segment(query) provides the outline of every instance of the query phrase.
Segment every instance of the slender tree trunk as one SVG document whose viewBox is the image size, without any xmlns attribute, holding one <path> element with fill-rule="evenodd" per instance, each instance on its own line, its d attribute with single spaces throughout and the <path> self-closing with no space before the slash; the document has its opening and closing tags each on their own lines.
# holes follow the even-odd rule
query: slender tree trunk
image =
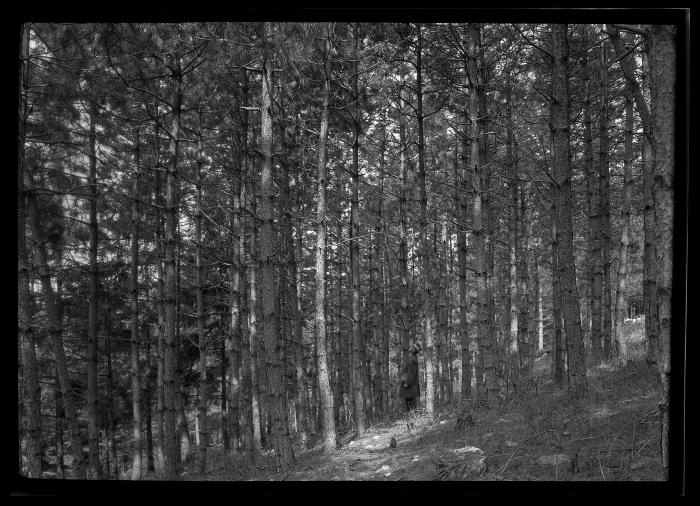
<svg viewBox="0 0 700 506">
<path fill-rule="evenodd" d="M 652 25 L 649 40 L 649 65 L 651 73 L 651 94 L 653 135 L 654 169 L 653 169 L 656 241 L 656 278 L 657 284 L 656 301 L 660 327 L 658 364 L 662 386 L 662 395 L 660 403 L 662 461 L 666 478 L 669 478 L 669 442 L 671 367 L 670 347 L 671 337 L 673 254 L 675 138 L 676 36 L 676 27 L 667 25 Z"/>
<path fill-rule="evenodd" d="M 348 30 L 353 32 L 355 60 L 353 66 L 352 92 L 355 105 L 353 115 L 352 173 L 350 255 L 350 269 L 352 284 L 352 331 L 353 345 L 352 349 L 353 365 L 353 396 L 355 429 L 358 436 L 364 435 L 365 423 L 363 381 L 364 344 L 360 330 L 360 254 L 359 237 L 360 233 L 359 212 L 359 136 L 361 131 L 358 81 L 358 41 L 357 25 L 349 25 Z"/>
<path fill-rule="evenodd" d="M 379 361 L 381 365 L 382 405 L 382 413 L 385 418 L 389 414 L 391 385 L 390 380 L 390 332 L 387 325 L 388 317 L 387 290 L 388 290 L 387 253 L 386 241 L 388 236 L 384 219 L 384 198 L 385 184 L 384 180 L 385 170 L 385 159 L 387 136 L 385 115 L 382 125 L 382 139 L 380 155 L 380 183 L 379 198 L 377 210 L 376 239 L 378 258 L 380 265 L 379 274 L 380 278 L 379 285 L 379 315 L 378 319 L 381 348 Z"/>
<path fill-rule="evenodd" d="M 535 274 L 537 306 L 537 315 L 538 337 L 538 351 L 544 350 L 544 338 L 543 317 L 542 294 L 540 267 L 540 263 L 538 259 L 538 253 L 535 253 Z"/>
<path fill-rule="evenodd" d="M 584 128 L 585 132 L 584 145 L 588 209 L 588 265 L 590 292 L 589 304 L 591 317 L 590 336 L 593 360 L 597 364 L 602 357 L 602 294 L 603 272 L 601 242 L 600 195 L 599 183 L 600 177 L 594 166 L 593 153 L 593 142 L 591 112 L 591 78 L 588 68 L 588 56 L 584 55 L 583 60 L 584 84 L 585 88 L 584 117 Z"/>
<path fill-rule="evenodd" d="M 262 419 L 260 401 L 260 386 L 258 374 L 258 348 L 257 321 L 257 266 L 258 260 L 257 231 L 257 198 L 255 190 L 255 170 L 254 165 L 248 175 L 248 194 L 250 202 L 250 219 L 249 223 L 250 237 L 249 291 L 249 339 L 250 361 L 251 393 L 254 451 L 259 452 L 262 447 Z"/>
<path fill-rule="evenodd" d="M 488 331 L 486 263 L 484 229 L 482 208 L 483 194 L 483 181 L 479 150 L 480 128 L 478 117 L 477 88 L 478 86 L 476 61 L 477 41 L 479 37 L 479 27 L 469 24 L 469 77 L 470 81 L 469 100 L 471 131 L 471 178 L 474 194 L 472 223 L 474 239 L 475 267 L 478 306 L 477 311 L 477 343 L 480 361 L 483 361 L 483 367 L 477 367 L 477 395 L 480 399 L 485 395 L 488 403 L 489 390 L 493 385 L 487 382 L 485 393 L 484 391 L 484 379 L 482 375 L 486 366 L 484 356 L 487 352 L 489 336 Z"/>
<path fill-rule="evenodd" d="M 628 257 L 630 238 L 630 232 L 632 185 L 633 139 L 633 116 L 632 97 L 630 91 L 626 90 L 624 149 L 624 193 L 622 211 L 622 227 L 618 260 L 616 310 L 616 324 L 615 341 L 617 358 L 627 361 L 627 353 L 625 341 L 621 339 L 622 327 L 627 312 L 626 301 Z"/>
<path fill-rule="evenodd" d="M 520 228 L 521 236 L 518 260 L 518 304 L 519 308 L 518 325 L 518 347 L 520 358 L 520 371 L 523 376 L 528 375 L 530 371 L 529 365 L 531 361 L 531 341 L 529 337 L 530 318 L 529 313 L 529 272 L 527 263 L 528 219 L 526 208 L 524 185 L 520 185 L 520 213 L 521 219 Z"/>
<path fill-rule="evenodd" d="M 552 236 L 551 250 L 552 262 L 552 305 L 553 309 L 552 314 L 553 326 L 552 349 L 551 355 L 553 363 L 552 368 L 553 380 L 557 386 L 562 387 L 564 380 L 564 344 L 562 334 L 562 301 L 559 260 L 558 217 L 558 210 L 555 186 L 552 183 L 552 199 L 551 214 Z"/>
<path fill-rule="evenodd" d="M 559 264 L 565 329 L 566 333 L 569 385 L 575 395 L 582 393 L 586 388 L 586 377 L 585 354 L 581 330 L 581 319 L 575 269 L 573 244 L 571 183 L 569 124 L 567 64 L 568 57 L 567 24 L 556 24 L 552 26 L 553 56 L 552 79 L 552 95 L 554 100 L 551 106 L 551 111 L 555 178 L 557 182 L 557 229 L 559 253 Z"/>
<path fill-rule="evenodd" d="M 602 311 L 603 315 L 602 327 L 603 349 L 603 358 L 611 359 L 613 351 L 612 346 L 613 339 L 612 330 L 612 291 L 610 273 L 612 259 L 610 251 L 611 245 L 610 200 L 608 129 L 609 118 L 608 113 L 607 52 L 605 43 L 603 40 L 600 51 L 599 95 L 600 103 L 599 152 L 600 194 L 599 208 L 602 251 L 603 279 Z"/>
<path fill-rule="evenodd" d="M 530 375 L 533 373 L 536 350 L 537 293 L 538 288 L 536 252 L 535 249 L 535 236 L 533 232 L 534 224 L 532 206 L 527 205 L 528 199 L 532 197 L 532 192 L 528 191 L 530 185 L 526 184 L 522 189 L 523 216 L 525 224 L 525 247 L 524 249 L 525 257 L 527 289 L 528 325 L 527 340 L 528 346 L 527 351 L 527 368 Z"/>
<path fill-rule="evenodd" d="M 470 132 L 469 113 L 465 110 L 465 129 L 461 146 L 461 163 L 459 183 L 457 183 L 457 174 L 455 174 L 455 190 L 458 200 L 457 204 L 458 222 L 457 236 L 459 273 L 459 305 L 461 364 L 461 384 L 460 389 L 462 401 L 472 398 L 472 370 L 469 328 L 467 317 L 470 304 L 467 292 L 467 240 L 466 235 L 468 211 L 467 195 L 471 194 L 469 174 L 471 173 L 469 159 L 470 153 L 469 138 Z M 468 70 L 468 63 L 465 56 L 464 68 Z M 469 86 L 468 77 L 465 84 Z"/>
<path fill-rule="evenodd" d="M 111 343 L 111 314 L 112 309 L 111 300 L 108 290 L 107 294 L 105 351 L 106 357 L 106 379 L 107 395 L 110 400 L 106 410 L 106 425 L 104 433 L 105 435 L 105 466 L 107 478 L 112 474 L 119 480 L 119 474 L 117 454 L 116 429 L 116 420 L 114 410 L 114 388 Z M 113 464 L 113 469 L 110 468 L 112 462 Z"/>
<path fill-rule="evenodd" d="M 199 124 L 198 155 L 195 179 L 196 198 L 195 221 L 195 235 L 196 249 L 195 254 L 196 276 L 197 325 L 199 360 L 199 392 L 197 418 L 199 441 L 199 473 L 204 474 L 206 470 L 208 436 L 207 417 L 206 338 L 204 331 L 204 307 L 202 249 L 202 166 L 204 162 L 202 150 L 201 113 L 201 108 L 199 114 Z"/>
<path fill-rule="evenodd" d="M 132 395 L 133 427 L 132 480 L 139 480 L 142 476 L 142 405 L 141 395 L 142 391 L 140 365 L 140 341 L 138 321 L 139 315 L 138 297 L 139 231 L 140 214 L 139 203 L 140 163 L 140 141 L 138 128 L 135 128 L 135 146 L 134 155 L 135 169 L 132 186 L 132 193 L 131 226 L 132 230 L 131 243 L 130 294 L 131 360 L 131 381 Z"/>
<path fill-rule="evenodd" d="M 294 349 L 295 367 L 297 422 L 298 436 L 302 444 L 306 446 L 308 434 L 307 414 L 308 408 L 305 393 L 307 389 L 306 384 L 306 377 L 304 373 L 303 338 L 303 313 L 301 289 L 302 285 L 301 275 L 302 269 L 297 265 L 302 263 L 302 232 L 300 218 L 296 230 L 296 237 L 292 238 L 291 212 L 290 211 L 289 224 L 289 268 L 291 305 L 294 311 Z M 303 200 L 302 185 L 300 179 L 296 181 L 295 188 L 297 192 L 297 214 L 301 217 L 301 207 Z"/>
<path fill-rule="evenodd" d="M 330 89 L 331 67 L 330 57 L 331 51 L 331 28 L 329 23 L 326 28 L 326 37 L 324 51 L 324 69 L 325 75 L 323 88 L 321 121 L 318 154 L 317 176 L 318 192 L 316 258 L 316 302 L 315 317 L 319 396 L 321 403 L 323 421 L 324 447 L 326 453 L 334 453 L 336 448 L 336 431 L 333 413 L 333 400 L 327 366 L 328 361 L 327 354 L 326 320 L 325 316 L 326 292 L 325 282 L 326 272 L 326 230 L 327 226 L 326 207 L 326 147 L 328 132 L 328 107 L 330 99 Z"/>
<path fill-rule="evenodd" d="M 401 76 L 399 121 L 399 139 L 401 182 L 399 200 L 400 230 L 399 255 L 399 271 L 401 282 L 401 290 L 399 328 L 401 348 L 401 352 L 398 358 L 398 370 L 400 371 L 402 363 L 408 358 L 409 342 L 409 326 L 411 319 L 408 298 L 409 294 L 408 275 L 408 245 L 407 240 L 408 236 L 407 223 L 407 200 L 409 189 L 407 158 L 407 139 L 405 118 L 403 112 L 405 106 L 403 86 L 404 76 Z"/>
<path fill-rule="evenodd" d="M 272 163 L 272 116 L 271 103 L 272 81 L 272 66 L 266 51 L 264 58 L 263 66 L 261 120 L 261 149 L 262 153 L 261 190 L 262 197 L 261 204 L 261 249 L 263 292 L 263 310 L 266 359 L 266 369 L 269 399 L 269 410 L 272 417 L 271 436 L 277 467 L 286 471 L 294 460 L 288 426 L 287 405 L 284 387 L 281 381 L 278 353 L 279 341 L 276 312 L 277 286 L 273 263 L 274 248 L 273 225 L 274 216 L 273 209 L 273 199 L 274 193 Z M 265 26 L 262 31 L 266 32 L 270 29 Z"/>
<path fill-rule="evenodd" d="M 88 299 L 88 332 L 87 355 L 87 391 L 89 458 L 90 477 L 98 480 L 102 478 L 99 449 L 99 430 L 97 424 L 97 356 L 98 324 L 98 274 L 97 256 L 98 252 L 97 193 L 97 173 L 96 130 L 97 108 L 93 101 L 90 108 L 89 123 L 89 173 L 88 178 L 89 192 L 89 265 L 90 275 Z"/>
<path fill-rule="evenodd" d="M 241 195 L 243 160 L 246 154 L 240 150 L 234 155 L 235 171 L 231 178 L 231 205 L 232 211 L 229 220 L 232 232 L 232 255 L 230 271 L 230 330 L 228 352 L 229 369 L 228 381 L 222 381 L 222 425 L 225 429 L 224 436 L 224 451 L 238 451 L 241 438 L 239 406 L 241 402 L 241 343 L 242 339 L 241 330 L 241 246 L 243 233 L 241 229 Z M 223 394 L 228 389 L 228 398 Z M 223 403 L 228 404 L 225 410 Z M 225 378 L 225 370 L 221 374 Z M 229 381 L 229 389 L 225 388 Z"/>
<path fill-rule="evenodd" d="M 352 358 L 349 352 L 348 344 L 352 345 L 348 338 L 348 334 L 345 330 L 344 302 L 345 298 L 345 293 L 351 291 L 343 286 L 343 278 L 345 271 L 343 236 L 343 202 L 345 198 L 341 164 L 337 164 L 335 170 L 335 198 L 337 203 L 336 239 L 335 266 L 336 270 L 335 297 L 334 308 L 332 316 L 333 324 L 332 330 L 333 334 L 330 340 L 331 355 L 329 359 L 330 377 L 335 376 L 333 385 L 334 403 L 334 418 L 336 425 L 340 425 L 340 410 L 343 409 L 345 424 L 349 421 L 350 414 L 348 410 L 349 403 L 345 400 L 350 398 L 352 379 L 351 368 Z M 335 367 L 330 366 L 331 361 Z"/>
<path fill-rule="evenodd" d="M 62 394 L 60 386 L 60 381 L 58 375 L 58 371 L 56 371 L 54 389 L 55 421 L 55 433 L 56 455 L 56 473 L 58 479 L 65 479 L 64 446 L 65 413 Z"/>
<path fill-rule="evenodd" d="M 647 354 L 646 358 L 648 365 L 657 365 L 659 349 L 659 332 L 658 307 L 656 303 L 656 272 L 657 268 L 656 261 L 655 228 L 653 177 L 653 159 L 650 144 L 645 138 L 642 149 L 643 195 L 644 204 L 643 215 L 644 244 L 643 249 L 643 304 L 645 319 L 645 333 Z"/>
<path fill-rule="evenodd" d="M 248 273 L 246 229 L 246 225 L 249 221 L 242 218 L 243 210 L 247 208 L 246 200 L 250 167 L 248 148 L 248 110 L 244 108 L 240 111 L 241 119 L 240 144 L 240 167 L 238 189 L 239 215 L 238 236 L 239 249 L 238 256 L 235 260 L 240 269 L 239 280 L 240 293 L 239 297 L 240 303 L 240 368 L 237 375 L 241 388 L 241 396 L 239 404 L 242 412 L 240 417 L 242 421 L 241 444 L 247 451 L 253 451 L 258 449 L 254 442 L 260 438 L 254 436 L 256 424 L 254 420 L 253 401 L 253 390 L 251 350 L 250 316 L 248 286 Z M 248 74 L 244 70 L 242 78 L 242 107 L 248 107 Z M 231 409 L 236 409 L 232 398 Z M 234 219 L 236 211 L 234 206 Z"/>
<path fill-rule="evenodd" d="M 18 149 L 17 183 L 18 209 L 18 325 L 21 354 L 21 368 L 20 377 L 25 385 L 20 397 L 24 404 L 25 420 L 24 428 L 27 442 L 28 478 L 39 478 L 41 474 L 41 388 L 39 382 L 35 338 L 32 327 L 32 307 L 26 236 L 26 208 L 24 178 L 26 127 L 28 112 L 27 108 L 29 77 L 28 63 L 29 53 L 30 25 L 26 23 L 21 30 L 19 73 L 20 77 L 19 88 Z"/>
<path fill-rule="evenodd" d="M 171 99 L 172 109 L 169 150 L 170 162 L 167 167 L 165 210 L 166 214 L 165 237 L 165 301 L 164 306 L 165 314 L 164 369 L 163 373 L 164 393 L 164 468 L 167 478 L 173 480 L 178 478 L 179 473 L 177 411 L 179 391 L 177 373 L 177 357 L 178 353 L 177 340 L 177 321 L 176 306 L 178 297 L 176 263 L 175 255 L 176 231 L 178 220 L 178 177 L 177 173 L 181 107 L 183 94 L 183 89 L 179 55 L 174 54 L 173 90 Z"/>
<path fill-rule="evenodd" d="M 416 70 L 417 74 L 416 85 L 417 105 L 416 109 L 418 126 L 418 178 L 420 193 L 420 228 L 422 265 L 424 334 L 425 346 L 424 354 L 425 358 L 426 381 L 425 396 L 425 408 L 429 416 L 433 417 L 434 411 L 435 379 L 435 368 L 433 333 L 433 323 L 435 319 L 433 297 L 432 279 L 427 223 L 427 204 L 424 127 L 422 79 L 422 27 L 418 25 L 418 40 L 416 48 Z"/>
<path fill-rule="evenodd" d="M 507 174 L 513 178 L 511 185 L 511 213 L 509 227 L 510 241 L 509 248 L 510 252 L 509 277 L 509 310 L 510 314 L 509 337 L 509 344 L 508 348 L 509 354 L 510 382 L 518 383 L 521 371 L 518 332 L 518 293 L 517 266 L 518 254 L 522 255 L 520 240 L 518 233 L 518 192 L 519 184 L 517 166 L 513 158 L 512 147 L 513 143 L 512 106 L 510 76 L 508 76 L 506 86 L 506 111 L 507 117 L 505 166 Z"/>
<path fill-rule="evenodd" d="M 146 359 L 147 368 L 144 379 L 145 386 L 143 394 L 144 402 L 143 411 L 146 434 L 145 439 L 145 446 L 147 461 L 147 471 L 151 472 L 155 471 L 154 452 L 152 425 L 152 394 L 154 385 L 153 378 L 153 360 L 151 350 L 151 334 L 148 326 L 145 327 Z M 150 284 L 148 273 L 148 269 L 146 269 L 146 283 Z"/>
</svg>

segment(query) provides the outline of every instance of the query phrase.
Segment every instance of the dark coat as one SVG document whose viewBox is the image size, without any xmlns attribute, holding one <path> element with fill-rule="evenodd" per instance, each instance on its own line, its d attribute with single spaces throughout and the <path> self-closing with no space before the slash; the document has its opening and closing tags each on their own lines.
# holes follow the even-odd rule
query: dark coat
<svg viewBox="0 0 700 506">
<path fill-rule="evenodd" d="M 420 396 L 420 391 L 418 369 L 418 360 L 415 354 L 410 354 L 407 360 L 402 367 L 402 373 L 400 377 L 399 394 L 400 398 L 404 399 L 409 398 L 415 398 Z M 407 388 L 404 388 L 403 384 L 407 384 Z"/>
</svg>

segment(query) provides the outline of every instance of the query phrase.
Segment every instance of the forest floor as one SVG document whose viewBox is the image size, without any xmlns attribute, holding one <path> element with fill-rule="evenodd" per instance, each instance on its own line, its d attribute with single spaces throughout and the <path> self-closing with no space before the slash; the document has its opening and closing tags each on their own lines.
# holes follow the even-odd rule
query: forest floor
<svg viewBox="0 0 700 506">
<path fill-rule="evenodd" d="M 489 410 L 472 403 L 456 404 L 442 408 L 432 420 L 420 409 L 389 422 L 369 427 L 361 437 L 353 437 L 352 431 L 342 439 L 342 446 L 332 455 L 323 454 L 322 440 L 310 448 L 295 447 L 296 462 L 288 473 L 276 473 L 272 457 L 264 455 L 253 464 L 245 454 L 224 458 L 220 447 L 210 447 L 207 474 L 194 473 L 197 464 L 193 461 L 183 479 L 225 481 L 250 480 L 371 480 L 395 481 L 446 480 L 662 480 L 658 410 L 659 386 L 655 370 L 651 370 L 644 364 L 643 319 L 628 323 L 623 329 L 631 358 L 627 365 L 602 364 L 588 369 L 588 392 L 581 398 L 573 401 L 565 390 L 555 388 L 550 377 L 549 355 L 537 357 L 531 382 Z M 397 440 L 396 448 L 389 447 L 392 436 Z"/>
</svg>

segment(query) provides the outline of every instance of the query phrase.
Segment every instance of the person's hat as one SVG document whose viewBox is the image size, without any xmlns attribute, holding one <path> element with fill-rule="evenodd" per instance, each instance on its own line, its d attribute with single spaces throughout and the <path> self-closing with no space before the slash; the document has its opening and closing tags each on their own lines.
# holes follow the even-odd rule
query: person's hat
<svg viewBox="0 0 700 506">
<path fill-rule="evenodd" d="M 410 347 L 410 351 L 412 351 L 416 353 L 419 353 L 422 349 L 420 343 L 415 343 Z"/>
</svg>

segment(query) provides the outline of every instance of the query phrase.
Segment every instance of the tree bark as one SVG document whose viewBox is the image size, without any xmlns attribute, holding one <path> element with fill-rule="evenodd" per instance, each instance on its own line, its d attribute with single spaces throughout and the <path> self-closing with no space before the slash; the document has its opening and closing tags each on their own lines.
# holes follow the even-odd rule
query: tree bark
<svg viewBox="0 0 700 506">
<path fill-rule="evenodd" d="M 165 316 L 164 367 L 163 375 L 164 391 L 164 466 L 167 479 L 178 479 L 180 464 L 178 457 L 179 440 L 176 422 L 179 391 L 177 361 L 178 350 L 177 341 L 177 321 L 176 306 L 178 297 L 175 255 L 176 231 L 178 220 L 178 155 L 181 109 L 183 94 L 182 76 L 179 55 L 175 54 L 173 58 L 174 67 L 173 76 L 173 88 L 171 100 L 172 108 L 169 149 L 170 161 L 167 167 L 165 210 L 166 214 L 165 235 L 165 301 L 164 305 Z"/>
<path fill-rule="evenodd" d="M 281 382 L 280 367 L 278 356 L 279 339 L 276 314 L 277 284 L 274 271 L 273 200 L 274 195 L 272 161 L 272 120 L 271 99 L 273 75 L 271 63 L 266 48 L 263 63 L 261 115 L 261 142 L 262 160 L 261 183 L 261 216 L 262 220 L 261 233 L 261 251 L 263 286 L 263 308 L 267 379 L 269 400 L 269 409 L 272 416 L 271 438 L 278 469 L 287 470 L 294 460 L 288 426 L 287 405 L 284 386 Z M 268 27 L 264 26 L 262 31 L 267 32 Z"/>
<path fill-rule="evenodd" d="M 613 349 L 612 320 L 612 291 L 610 273 L 612 260 L 611 251 L 610 192 L 608 122 L 609 124 L 608 111 L 607 53 L 604 40 L 600 49 L 600 65 L 598 94 L 600 102 L 599 153 L 600 194 L 599 207 L 603 271 L 602 322 L 603 356 L 606 360 L 612 358 Z"/>
<path fill-rule="evenodd" d="M 480 129 L 478 118 L 477 88 L 478 86 L 476 60 L 477 45 L 479 37 L 479 28 L 473 24 L 469 24 L 469 77 L 470 81 L 469 96 L 469 103 L 471 130 L 471 154 L 470 159 L 472 188 L 474 193 L 473 208 L 473 226 L 476 282 L 478 306 L 477 311 L 477 343 L 480 361 L 484 363 L 484 368 L 477 367 L 477 397 L 482 398 L 485 394 L 487 403 L 490 391 L 494 386 L 486 379 L 486 392 L 483 391 L 484 383 L 483 372 L 478 370 L 487 368 L 485 356 L 489 345 L 489 326 L 487 308 L 487 290 L 484 228 L 482 211 L 483 191 L 482 186 L 483 180 L 479 149 Z"/>
<path fill-rule="evenodd" d="M 249 320 L 251 312 L 249 308 L 247 247 L 246 224 L 250 221 L 242 218 L 243 210 L 247 208 L 247 192 L 250 167 L 248 148 L 248 110 L 244 108 L 248 106 L 248 73 L 243 71 L 242 82 L 242 100 L 240 138 L 238 197 L 239 206 L 238 213 L 239 221 L 238 228 L 238 255 L 235 260 L 239 268 L 240 310 L 239 320 L 240 344 L 240 367 L 237 375 L 241 390 L 240 406 L 241 414 L 241 445 L 248 451 L 256 450 L 254 433 L 256 425 L 253 416 L 253 383 L 251 375 L 252 368 Z M 234 205 L 234 220 L 236 215 L 236 210 Z M 230 408 L 235 409 L 233 403 Z"/>
<path fill-rule="evenodd" d="M 249 300 L 249 340 L 250 362 L 251 396 L 253 431 L 253 447 L 256 454 L 262 449 L 262 420 L 259 377 L 258 372 L 258 344 L 257 321 L 257 293 L 258 251 L 257 238 L 258 234 L 257 213 L 257 198 L 255 188 L 256 171 L 253 163 L 248 175 L 248 188 L 247 192 L 250 203 L 250 217 L 249 222 L 250 238 L 249 255 L 250 261 L 249 270 L 249 286 L 248 290 Z"/>
<path fill-rule="evenodd" d="M 591 77 L 588 67 L 588 55 L 584 55 L 582 62 L 584 77 L 585 96 L 584 109 L 584 129 L 585 133 L 584 142 L 588 211 L 588 268 L 590 291 L 590 297 L 589 302 L 591 318 L 590 333 L 592 356 L 595 363 L 599 362 L 602 357 L 602 299 L 603 267 L 602 263 L 600 205 L 600 177 L 594 166 L 591 109 Z"/>
<path fill-rule="evenodd" d="M 333 399 L 329 381 L 328 368 L 325 307 L 326 289 L 325 285 L 326 269 L 326 230 L 327 226 L 326 205 L 326 148 L 328 133 L 328 124 L 330 93 L 331 65 L 330 59 L 331 51 L 331 27 L 329 23 L 326 27 L 326 35 L 324 47 L 324 77 L 317 171 L 318 198 L 317 209 L 316 268 L 315 324 L 318 371 L 318 386 L 322 412 L 324 443 L 324 449 L 326 453 L 334 453 L 336 449 L 336 431 L 333 413 Z"/>
<path fill-rule="evenodd" d="M 204 310 L 202 244 L 202 187 L 203 183 L 202 172 L 202 166 L 204 162 L 201 127 L 201 107 L 199 113 L 198 155 L 197 159 L 195 181 L 195 238 L 196 252 L 195 250 L 197 321 L 198 344 L 199 358 L 199 391 L 197 416 L 199 440 L 199 472 L 204 474 L 206 470 L 208 435 L 207 420 L 207 392 L 206 363 L 206 337 L 204 333 Z"/>
<path fill-rule="evenodd" d="M 628 258 L 630 239 L 631 204 L 632 192 L 633 133 L 633 116 L 632 97 L 630 91 L 626 90 L 624 149 L 624 193 L 622 211 L 622 226 L 618 259 L 616 300 L 615 337 L 616 356 L 623 361 L 627 362 L 627 351 L 625 341 L 621 339 L 622 328 L 627 310 L 626 296 L 628 268 Z"/>
<path fill-rule="evenodd" d="M 518 260 L 518 304 L 519 308 L 518 323 L 518 348 L 520 359 L 520 372 L 521 376 L 526 376 L 530 373 L 531 344 L 529 333 L 530 318 L 529 317 L 529 300 L 530 296 L 529 291 L 529 275 L 527 262 L 528 218 L 526 209 L 525 194 L 523 184 L 520 187 L 520 213 L 521 219 L 520 228 L 521 236 Z"/>
<path fill-rule="evenodd" d="M 409 326 L 412 318 L 409 311 L 408 256 L 407 201 L 409 190 L 407 159 L 407 143 L 406 124 L 404 114 L 405 103 L 404 98 L 404 76 L 402 72 L 401 79 L 401 85 L 399 89 L 399 101 L 400 105 L 399 114 L 399 149 L 401 181 L 399 200 L 400 237 L 399 242 L 399 272 L 401 283 L 401 290 L 399 327 L 401 350 L 398 359 L 397 370 L 401 370 L 401 364 L 407 360 L 410 341 Z"/>
<path fill-rule="evenodd" d="M 359 26 L 350 24 L 347 31 L 352 33 L 352 37 L 354 41 L 354 53 L 352 88 L 352 98 L 355 104 L 352 120 L 353 124 L 351 209 L 350 260 L 350 270 L 352 286 L 352 331 L 353 347 L 352 351 L 353 363 L 353 396 L 355 429 L 359 437 L 365 432 L 365 423 L 363 383 L 364 344 L 362 341 L 360 307 L 360 250 L 359 239 L 360 233 L 359 210 L 359 136 L 361 131 L 360 116 L 358 78 L 358 64 L 357 60 L 359 40 L 357 31 Z"/>
<path fill-rule="evenodd" d="M 559 256 L 564 323 L 566 334 L 569 387 L 574 395 L 580 395 L 586 388 L 586 375 L 585 354 L 581 330 L 581 319 L 573 250 L 572 209 L 569 126 L 567 63 L 568 57 L 567 24 L 554 24 L 552 28 L 552 52 L 553 56 L 552 77 L 552 95 L 551 112 L 555 177 L 556 183 L 557 212 L 555 216 L 559 219 L 557 225 Z"/>
<path fill-rule="evenodd" d="M 133 439 L 132 468 L 131 480 L 139 480 L 142 476 L 142 449 L 143 445 L 142 436 L 142 392 L 140 362 L 140 340 L 138 323 L 139 313 L 138 297 L 139 237 L 139 231 L 140 211 L 139 207 L 140 159 L 140 144 L 139 129 L 135 128 L 134 153 L 135 170 L 133 175 L 132 192 L 131 226 L 132 230 L 131 243 L 130 290 L 130 301 L 131 353 L 131 378 L 133 421 L 132 429 Z"/>
<path fill-rule="evenodd" d="M 30 24 L 25 24 L 21 30 L 19 69 L 19 86 L 18 151 L 17 181 L 18 211 L 18 325 L 21 354 L 21 370 L 20 377 L 24 383 L 24 388 L 21 394 L 25 412 L 25 423 L 24 427 L 27 443 L 28 477 L 38 479 L 41 475 L 41 460 L 42 456 L 41 439 L 41 388 L 39 383 L 35 336 L 32 327 L 32 307 L 26 235 L 26 207 L 24 179 L 26 128 L 28 114 L 27 103 L 28 98 L 29 76 L 28 62 L 29 56 Z"/>
<path fill-rule="evenodd" d="M 520 238 L 518 231 L 519 214 L 518 209 L 518 192 L 519 184 L 517 166 L 513 158 L 513 138 L 511 80 L 509 74 L 506 85 L 506 145 L 505 164 L 507 174 L 512 177 L 511 186 L 511 198 L 509 228 L 509 288 L 508 292 L 510 321 L 509 328 L 508 349 L 510 374 L 509 381 L 518 384 L 521 372 L 518 333 L 518 291 L 517 268 L 518 254 L 522 255 Z"/>
<path fill-rule="evenodd" d="M 89 119 L 89 133 L 88 137 L 89 145 L 89 173 L 88 177 L 89 193 L 89 282 L 88 307 L 87 380 L 88 435 L 89 447 L 89 463 L 90 477 L 96 479 L 102 479 L 102 472 L 99 449 L 99 430 L 97 424 L 97 351 L 98 329 L 98 295 L 99 275 L 97 261 L 98 249 L 97 196 L 97 169 L 96 135 L 97 107 L 93 101 L 90 106 Z"/>
<path fill-rule="evenodd" d="M 469 175 L 471 171 L 469 162 L 470 152 L 469 140 L 470 134 L 470 116 L 466 107 L 463 138 L 461 145 L 461 161 L 459 183 L 457 185 L 457 174 L 455 174 L 455 189 L 457 201 L 457 214 L 458 226 L 457 233 L 459 276 L 459 305 L 461 362 L 461 383 L 460 390 L 462 401 L 472 398 L 472 370 L 469 325 L 467 319 L 470 303 L 467 292 L 467 239 L 466 234 L 468 215 L 468 207 L 467 196 L 471 193 Z M 465 55 L 464 69 L 466 75 L 469 65 Z M 469 86 L 468 76 L 464 85 Z"/>
<path fill-rule="evenodd" d="M 671 367 L 670 347 L 671 337 L 673 254 L 675 137 L 676 37 L 676 27 L 667 25 L 652 25 L 649 40 L 649 64 L 651 75 L 651 91 L 654 164 L 653 175 L 654 211 L 655 209 L 656 282 L 657 286 L 656 299 L 659 323 L 659 347 L 658 364 L 662 386 L 662 395 L 660 403 L 662 461 L 666 479 L 669 475 L 669 442 Z"/>
<path fill-rule="evenodd" d="M 423 307 L 425 350 L 424 350 L 426 374 L 425 403 L 425 408 L 429 416 L 433 417 L 434 411 L 435 379 L 434 362 L 433 323 L 435 319 L 433 300 L 432 278 L 427 225 L 427 204 L 425 160 L 425 150 L 422 83 L 422 27 L 418 25 L 416 53 L 416 86 L 417 104 L 416 111 L 418 127 L 418 179 L 420 191 L 420 224 L 421 250 L 423 273 L 422 279 L 423 289 Z"/>
<path fill-rule="evenodd" d="M 557 386 L 562 387 L 564 380 L 564 368 L 565 363 L 564 352 L 564 345 L 562 333 L 562 301 L 559 260 L 558 210 L 555 186 L 556 185 L 552 184 L 552 196 L 551 215 L 552 237 L 551 247 L 552 267 L 551 278 L 552 276 L 552 320 L 553 326 L 552 349 L 551 353 L 553 362 L 552 372 L 554 382 Z"/>
</svg>

